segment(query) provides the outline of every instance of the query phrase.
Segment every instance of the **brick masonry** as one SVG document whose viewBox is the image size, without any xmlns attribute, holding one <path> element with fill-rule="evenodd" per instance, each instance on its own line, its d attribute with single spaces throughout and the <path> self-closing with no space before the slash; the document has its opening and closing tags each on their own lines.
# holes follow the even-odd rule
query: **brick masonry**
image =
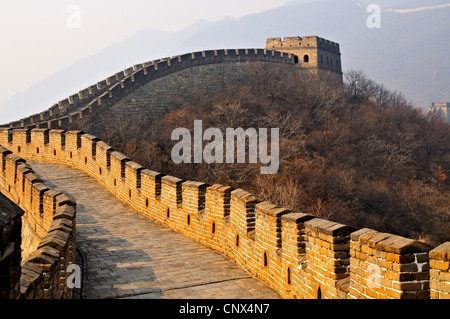
<svg viewBox="0 0 450 319">
<path fill-rule="evenodd" d="M 159 116 L 191 94 L 213 94 L 220 91 L 226 84 L 239 85 L 247 80 L 248 65 L 253 63 L 277 65 L 286 72 L 305 72 L 324 80 L 342 83 L 342 71 L 339 44 L 314 36 L 306 37 L 269 38 L 264 49 L 233 49 L 200 51 L 138 64 L 117 73 L 59 102 L 42 112 L 8 124 L 4 124 L 0 127 L 21 128 L 48 128 L 52 129 L 72 127 L 81 123 L 93 112 L 101 116 L 106 109 L 116 115 L 136 115 L 153 118 Z"/>
<path fill-rule="evenodd" d="M 76 209 L 74 200 L 63 193 L 55 191 L 45 185 L 24 160 L 10 151 L 0 146 L 0 192 L 19 207 L 24 212 L 21 219 L 12 222 L 7 228 L 3 228 L 3 238 L 0 243 L 4 243 L 13 241 L 16 251 L 12 256 L 10 273 L 14 272 L 10 277 L 11 298 L 53 299 L 72 298 L 72 290 L 68 288 L 66 284 L 68 277 L 66 270 L 69 265 L 75 263 L 76 257 L 75 246 L 75 213 Z M 36 135 L 31 136 L 28 132 L 23 131 L 18 135 L 25 141 L 47 141 L 46 132 L 37 130 Z M 33 150 L 39 153 L 44 144 L 37 142 Z M 16 278 L 19 289 L 13 289 L 12 281 Z M 16 271 L 17 263 L 19 267 L 20 281 L 17 280 Z M 1 276 L 6 273 L 2 267 Z M 4 231 L 15 226 L 12 230 Z M 20 227 L 20 232 L 15 228 Z M 21 151 L 17 145 L 17 151 Z M 14 238 L 10 237 L 14 234 Z"/>
<path fill-rule="evenodd" d="M 431 298 L 436 299 L 450 299 L 450 244 L 448 242 L 434 249 L 429 253 L 430 265 L 430 290 Z"/>
<path fill-rule="evenodd" d="M 100 109 L 100 113 L 106 108 L 110 108 L 118 102 L 143 85 L 162 78 L 170 76 L 184 70 L 210 65 L 217 65 L 213 70 L 217 71 L 216 76 L 210 75 L 211 83 L 202 82 L 203 72 L 198 70 L 193 72 L 200 72 L 201 76 L 193 81 L 200 81 L 199 89 L 205 90 L 213 88 L 216 90 L 220 89 L 220 70 L 232 75 L 231 80 L 236 81 L 238 74 L 242 73 L 242 69 L 233 75 L 232 71 L 251 62 L 256 62 L 296 66 L 296 60 L 293 54 L 261 49 L 233 49 L 231 50 L 214 50 L 195 52 L 139 64 L 125 70 L 118 72 L 114 75 L 75 94 L 64 100 L 60 101 L 45 111 L 31 116 L 2 126 L 14 128 L 62 128 L 73 123 L 78 123 L 92 113 Z M 155 113 L 160 112 L 157 106 Z M 166 99 L 172 98 L 170 93 Z M 153 93 L 159 93 L 157 88 Z M 189 82 L 185 81 L 184 86 Z M 194 89 L 189 86 L 189 90 Z"/>
<path fill-rule="evenodd" d="M 110 108 L 110 112 L 117 116 L 130 116 L 136 118 L 142 117 L 147 118 L 156 118 L 160 117 L 178 105 L 184 102 L 185 98 L 192 98 L 193 94 L 203 95 L 202 96 L 218 94 L 228 84 L 238 85 L 247 81 L 245 72 L 246 68 L 250 62 L 236 62 L 234 63 L 224 63 L 200 66 L 179 71 L 171 75 L 151 81 L 139 88 L 135 90 L 120 100 Z M 290 64 L 285 67 L 295 67 Z"/>
<path fill-rule="evenodd" d="M 77 219 L 76 235 L 77 251 L 82 258 L 78 263 L 83 270 L 82 287 L 74 290 L 74 298 L 80 297 L 88 299 L 133 298 L 155 298 L 159 299 L 174 298 L 207 299 L 213 298 L 238 299 L 244 298 L 267 299 L 276 299 L 281 298 L 275 291 L 221 254 L 177 232 L 138 213 L 111 193 L 96 180 L 80 170 L 62 165 L 43 162 L 28 161 L 35 171 L 45 179 L 45 183 L 54 189 L 66 192 L 77 200 Z"/>
<path fill-rule="evenodd" d="M 300 213 L 295 213 L 267 202 L 259 202 L 252 194 L 223 185 L 208 185 L 199 182 L 183 180 L 146 169 L 91 135 L 76 131 L 44 130 L 5 130 L 0 131 L 0 145 L 14 151 L 18 155 L 2 152 L 3 173 L 2 178 L 4 187 L 16 188 L 22 185 L 18 166 L 25 165 L 18 157 L 30 160 L 66 165 L 83 171 L 93 177 L 115 196 L 147 218 L 157 221 L 209 247 L 221 252 L 233 260 L 240 266 L 265 282 L 286 298 L 380 298 L 405 299 L 448 298 L 449 290 L 448 268 L 450 247 L 447 243 L 434 248 L 419 241 L 365 229 L 358 230 L 351 227 Z M 26 195 L 42 199 L 45 216 L 47 190 L 36 180 L 32 191 L 26 190 L 20 198 L 12 197 L 15 202 L 25 198 L 24 211 L 36 214 L 42 210 L 42 205 L 29 205 Z M 43 219 L 39 224 L 44 229 L 43 236 L 50 220 Z M 53 250 L 45 252 L 48 257 L 57 252 Z"/>
<path fill-rule="evenodd" d="M 342 76 L 341 56 L 339 44 L 316 36 L 298 37 L 272 38 L 267 39 L 266 44 L 266 49 L 288 53 L 297 56 L 300 67 L 304 69 L 313 69 L 322 74 L 335 73 Z"/>
</svg>

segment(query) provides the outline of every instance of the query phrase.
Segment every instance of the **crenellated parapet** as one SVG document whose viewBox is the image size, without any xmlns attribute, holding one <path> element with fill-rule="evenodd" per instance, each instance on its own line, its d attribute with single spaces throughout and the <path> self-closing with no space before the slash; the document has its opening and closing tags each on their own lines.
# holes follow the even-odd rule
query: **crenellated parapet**
<svg viewBox="0 0 450 319">
<path fill-rule="evenodd" d="M 450 299 L 450 243 L 448 242 L 434 249 L 429 253 L 430 267 L 430 293 L 432 299 Z"/>
<path fill-rule="evenodd" d="M 21 171 L 13 168 L 20 167 L 24 170 L 26 164 L 18 158 L 66 165 L 82 170 L 97 180 L 114 195 L 148 218 L 165 225 L 229 257 L 245 270 L 264 281 L 286 298 L 391 298 L 395 299 L 412 298 L 443 298 L 448 296 L 448 243 L 435 248 L 419 241 L 366 229 L 358 229 L 286 209 L 258 199 L 251 193 L 224 185 L 210 185 L 195 181 L 188 181 L 144 168 L 94 136 L 77 131 L 45 130 L 0 130 L 0 145 L 14 151 L 15 155 L 8 153 L 3 167 L 8 167 L 4 180 L 9 184 L 16 181 L 15 190 L 23 179 Z M 29 171 L 23 197 L 27 203 L 31 195 L 43 203 L 44 216 L 52 197 L 47 189 Z M 24 207 L 39 216 L 41 206 Z M 43 225 L 51 228 L 54 221 L 44 219 Z M 55 197 L 56 208 L 60 201 Z M 66 229 L 60 224 L 58 230 Z M 18 172 L 16 180 L 13 172 Z"/>
<path fill-rule="evenodd" d="M 261 49 L 236 49 L 226 50 L 212 50 L 195 52 L 138 64 L 117 73 L 59 102 L 42 112 L 14 122 L 0 126 L 4 128 L 40 128 L 57 129 L 82 120 L 101 107 L 108 107 L 113 105 L 127 94 L 147 83 L 171 74 L 194 67 L 225 63 L 248 62 L 263 62 L 289 64 L 296 64 L 294 55 L 286 53 Z"/>
<path fill-rule="evenodd" d="M 76 204 L 74 200 L 65 194 L 51 189 L 32 169 L 23 158 L 0 146 L 0 192 L 19 207 L 23 212 L 20 232 L 14 232 L 14 237 L 19 248 L 20 284 L 18 292 L 11 298 L 34 299 L 72 299 L 72 291 L 66 284 L 69 275 L 66 268 L 75 263 L 76 256 L 75 227 Z M 16 131 L 15 138 L 19 142 L 14 151 L 26 155 L 35 152 L 39 154 L 49 142 L 48 131 L 36 130 L 32 133 L 25 130 Z M 35 144 L 32 149 L 26 147 L 22 149 L 21 142 Z"/>
<path fill-rule="evenodd" d="M 351 235 L 350 252 L 352 257 L 351 264 L 349 295 L 352 298 L 367 298 L 384 299 L 388 298 L 401 299 L 430 299 L 430 273 L 429 252 L 432 247 L 422 242 L 386 233 L 382 233 L 369 229 L 361 229 Z"/>
<path fill-rule="evenodd" d="M 337 79 L 342 80 L 342 75 L 341 54 L 339 44 L 323 38 L 315 36 L 307 36 L 303 37 L 295 36 L 297 37 L 272 38 L 267 39 L 266 45 L 266 49 L 279 51 L 292 54 L 298 57 L 298 62 L 301 68 L 312 70 L 318 73 L 320 77 L 333 76 Z"/>
</svg>

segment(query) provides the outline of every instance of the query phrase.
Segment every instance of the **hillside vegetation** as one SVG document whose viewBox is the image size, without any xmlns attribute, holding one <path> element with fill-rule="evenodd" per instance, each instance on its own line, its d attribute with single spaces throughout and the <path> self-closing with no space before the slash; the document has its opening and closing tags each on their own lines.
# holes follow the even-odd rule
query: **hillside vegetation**
<svg viewBox="0 0 450 319">
<path fill-rule="evenodd" d="M 357 227 L 367 227 L 437 244 L 450 240 L 450 126 L 439 119 L 427 116 L 414 107 L 400 94 L 387 90 L 384 86 L 369 79 L 358 70 L 346 73 L 344 86 L 336 86 L 314 80 L 303 74 L 287 74 L 268 66 L 252 66 L 248 71 L 252 78 L 251 84 L 224 87 L 221 94 L 209 96 L 195 92 L 162 118 L 153 120 L 137 117 L 116 118 L 105 111 L 102 117 L 94 116 L 79 127 L 74 127 L 97 136 L 145 167 L 188 180 L 195 180 L 212 184 L 217 183 L 245 189 L 252 192 L 259 198 L 293 210 Z M 280 167 L 278 173 L 271 175 L 260 175 L 261 164 L 174 164 L 171 158 L 171 149 L 178 142 L 170 140 L 173 129 L 184 127 L 193 131 L 194 120 L 203 120 L 203 129 L 211 127 L 218 128 L 225 132 L 226 128 L 280 128 Z"/>
</svg>

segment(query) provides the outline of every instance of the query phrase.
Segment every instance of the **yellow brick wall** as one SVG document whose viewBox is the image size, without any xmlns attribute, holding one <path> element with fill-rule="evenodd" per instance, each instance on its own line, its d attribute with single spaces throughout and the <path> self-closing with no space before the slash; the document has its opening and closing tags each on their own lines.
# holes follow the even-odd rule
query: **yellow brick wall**
<svg viewBox="0 0 450 319">
<path fill-rule="evenodd" d="M 430 293 L 432 299 L 450 299 L 450 243 L 447 242 L 437 247 L 431 251 L 429 255 L 430 261 Z"/>
<path fill-rule="evenodd" d="M 22 217 L 21 248 L 22 252 L 22 275 L 20 283 L 21 287 L 19 298 L 45 298 L 49 299 L 72 298 L 72 291 L 65 286 L 68 275 L 65 271 L 70 264 L 75 263 L 76 259 L 75 226 L 75 201 L 64 194 L 53 190 L 44 184 L 42 179 L 38 177 L 24 160 L 0 145 L 0 192 L 22 208 L 25 213 Z M 32 134 L 28 131 L 17 131 L 17 140 L 24 143 L 30 147 L 24 147 L 19 143 L 14 146 L 17 153 L 29 158 L 44 160 L 49 157 L 56 160 L 53 150 L 50 146 L 48 131 L 37 130 Z"/>
<path fill-rule="evenodd" d="M 224 185 L 208 185 L 195 181 L 186 181 L 176 177 L 164 175 L 142 167 L 95 137 L 75 131 L 65 132 L 53 130 L 48 131 L 0 130 L 0 143 L 8 149 L 19 150 L 23 158 L 67 165 L 82 170 L 95 178 L 113 194 L 142 214 L 226 255 L 243 268 L 275 289 L 285 298 L 428 298 L 430 294 L 430 274 L 435 281 L 431 286 L 432 297 L 442 298 L 448 295 L 448 270 L 442 270 L 442 262 L 448 266 L 448 261 L 428 262 L 430 246 L 414 240 L 366 229 L 357 230 L 351 227 L 311 216 L 290 211 L 267 202 L 262 202 L 244 190 L 236 190 Z M 15 160 L 24 171 L 23 163 L 9 153 L 4 164 L 8 168 L 2 186 L 14 181 Z M 32 186 L 43 183 L 30 179 L 33 174 L 29 171 L 26 175 L 25 191 L 22 198 L 27 203 L 30 199 Z M 52 204 L 51 196 L 44 196 L 44 216 Z M 23 206 L 32 212 L 36 221 L 38 206 Z M 44 234 L 50 220 L 38 223 Z M 42 189 L 34 187 L 37 200 Z M 21 184 L 21 170 L 18 171 L 17 185 Z M 448 245 L 440 248 L 448 254 L 450 250 Z M 375 288 L 368 279 L 378 284 Z"/>
</svg>

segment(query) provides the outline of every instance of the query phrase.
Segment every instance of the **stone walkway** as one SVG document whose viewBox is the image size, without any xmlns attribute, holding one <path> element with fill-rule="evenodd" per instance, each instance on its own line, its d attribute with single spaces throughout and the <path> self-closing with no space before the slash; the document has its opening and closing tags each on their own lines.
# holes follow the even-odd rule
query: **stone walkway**
<svg viewBox="0 0 450 319">
<path fill-rule="evenodd" d="M 257 299 L 279 299 L 279 295 L 260 280 L 254 278 L 231 261 L 217 252 L 202 245 L 185 236 L 146 218 L 135 211 L 115 197 L 95 180 L 83 172 L 66 166 L 28 161 L 35 171 L 39 175 L 53 188 L 71 195 L 77 201 L 77 246 L 83 254 L 85 274 L 83 280 L 82 297 L 89 299 L 119 298 L 230 299 L 248 298 Z"/>
</svg>

